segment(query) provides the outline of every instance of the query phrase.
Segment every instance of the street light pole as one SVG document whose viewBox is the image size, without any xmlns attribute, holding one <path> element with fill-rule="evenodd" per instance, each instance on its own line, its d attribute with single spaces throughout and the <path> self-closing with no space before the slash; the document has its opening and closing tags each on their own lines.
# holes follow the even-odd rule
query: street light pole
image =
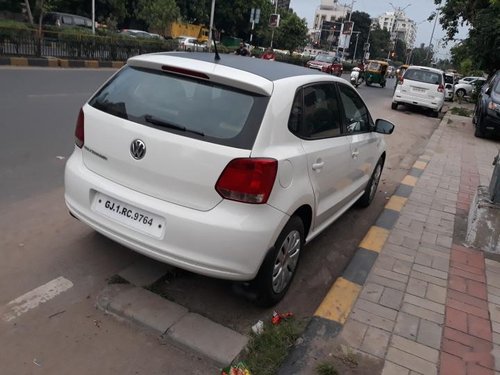
<svg viewBox="0 0 500 375">
<path fill-rule="evenodd" d="M 435 16 L 435 20 L 432 31 L 430 39 L 426 57 L 425 61 L 427 62 L 428 58 L 429 59 L 430 51 L 431 46 L 435 29 L 437 21 L 437 20 L 439 17 L 440 8 L 438 8 Z M 430 65 L 431 60 L 430 62 L 429 60 L 429 64 Z M 431 58 L 432 60 L 432 57 Z"/>
<path fill-rule="evenodd" d="M 353 55 L 351 61 L 351 63 L 354 63 L 354 60 L 356 56 L 358 41 L 359 35 L 361 32 L 359 31 L 357 32 L 352 32 L 356 34 L 356 41 Z"/>
<path fill-rule="evenodd" d="M 271 40 L 270 47 L 273 48 L 273 43 L 274 37 L 275 27 L 273 27 L 272 30 Z M 275 2 L 275 14 L 277 14 L 278 2 L 278 0 L 274 0 Z"/>
<path fill-rule="evenodd" d="M 212 34 L 214 18 L 215 2 L 215 0 L 212 0 L 211 6 L 210 23 L 209 27 L 208 46 L 208 51 L 211 52 L 212 44 Z"/>
<path fill-rule="evenodd" d="M 92 0 L 92 33 L 95 34 L 95 0 Z"/>
</svg>

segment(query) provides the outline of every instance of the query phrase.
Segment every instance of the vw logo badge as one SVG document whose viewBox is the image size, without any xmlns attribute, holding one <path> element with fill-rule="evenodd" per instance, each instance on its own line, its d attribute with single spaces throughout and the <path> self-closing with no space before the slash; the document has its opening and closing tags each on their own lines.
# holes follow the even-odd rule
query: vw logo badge
<svg viewBox="0 0 500 375">
<path fill-rule="evenodd" d="M 130 150 L 131 154 L 134 159 L 139 160 L 143 158 L 145 156 L 146 152 L 146 147 L 145 143 L 141 140 L 137 139 L 131 142 Z"/>
</svg>

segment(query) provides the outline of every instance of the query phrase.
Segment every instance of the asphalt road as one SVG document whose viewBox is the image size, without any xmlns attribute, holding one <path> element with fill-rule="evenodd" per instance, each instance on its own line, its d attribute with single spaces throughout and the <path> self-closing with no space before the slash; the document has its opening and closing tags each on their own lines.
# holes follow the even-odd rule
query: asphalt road
<svg viewBox="0 0 500 375">
<path fill-rule="evenodd" d="M 73 133 L 78 110 L 83 103 L 114 70 L 0 68 L 0 128 L 2 132 L 0 156 L 0 246 L 2 257 L 0 264 L 0 317 L 8 302 L 25 293 L 60 277 L 70 281 L 72 286 L 51 301 L 25 313 L 13 324 L 0 320 L 0 360 L 6 373 L 30 373 L 35 369 L 41 373 L 160 373 L 201 373 L 212 364 L 172 347 L 158 345 L 155 338 L 139 330 L 122 324 L 94 310 L 95 295 L 106 285 L 107 279 L 140 258 L 141 256 L 97 234 L 67 214 L 63 197 L 63 176 L 64 164 L 74 147 Z M 386 88 L 360 86 L 359 91 L 368 104 L 374 118 L 385 118 L 396 124 L 396 131 L 387 139 L 389 155 L 375 201 L 368 209 L 353 208 L 306 247 L 296 278 L 287 296 L 275 309 L 282 311 L 291 311 L 300 317 L 311 316 L 333 282 L 341 273 L 368 229 L 373 224 L 389 197 L 423 149 L 439 121 L 419 112 L 389 109 L 393 80 Z M 268 319 L 273 311 L 258 309 L 234 292 L 232 283 L 203 277 L 185 272 L 176 272 L 163 286 L 163 293 L 169 298 L 220 323 L 244 333 L 259 319 Z"/>
</svg>

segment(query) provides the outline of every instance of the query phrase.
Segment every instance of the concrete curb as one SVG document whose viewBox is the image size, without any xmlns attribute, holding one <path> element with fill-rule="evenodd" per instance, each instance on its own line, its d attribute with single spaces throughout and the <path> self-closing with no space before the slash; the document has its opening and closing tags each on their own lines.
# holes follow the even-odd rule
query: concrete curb
<svg viewBox="0 0 500 375">
<path fill-rule="evenodd" d="M 37 67 L 51 67 L 74 68 L 120 68 L 126 63 L 122 61 L 109 61 L 87 60 L 66 59 L 54 58 L 49 58 L 41 57 L 43 58 L 19 57 L 10 57 L 0 56 L 0 66 L 14 66 Z"/>
<path fill-rule="evenodd" d="M 96 306 L 103 311 L 116 317 L 120 320 L 140 325 L 159 335 L 160 340 L 165 340 L 177 346 L 189 349 L 210 359 L 222 367 L 230 364 L 246 346 L 248 342 L 248 337 L 192 312 L 184 307 L 159 296 L 145 289 L 128 284 L 112 284 L 107 287 L 97 296 Z"/>
<path fill-rule="evenodd" d="M 299 343 L 295 346 L 286 358 L 278 374 L 283 375 L 294 373 L 301 373 L 305 368 L 308 358 L 327 358 L 331 351 L 331 345 L 324 345 L 330 343 L 342 330 L 343 326 L 346 321 L 378 256 L 398 219 L 401 211 L 432 156 L 427 146 L 426 149 L 403 179 L 387 203 L 373 226 L 369 230 L 359 245 L 357 250 L 341 276 L 336 280 L 316 311 L 306 328 Z M 447 123 L 449 117 L 445 115 L 436 130 Z"/>
</svg>

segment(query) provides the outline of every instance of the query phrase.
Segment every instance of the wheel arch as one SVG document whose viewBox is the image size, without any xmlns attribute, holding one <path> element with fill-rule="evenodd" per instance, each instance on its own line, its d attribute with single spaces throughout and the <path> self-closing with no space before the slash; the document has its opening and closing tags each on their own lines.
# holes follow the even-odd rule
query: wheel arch
<svg viewBox="0 0 500 375">
<path fill-rule="evenodd" d="M 312 216 L 313 214 L 312 209 L 310 205 L 305 204 L 296 209 L 292 215 L 293 216 L 297 216 L 302 220 L 304 227 L 304 238 L 307 238 L 307 236 L 309 232 L 312 225 Z"/>
</svg>

